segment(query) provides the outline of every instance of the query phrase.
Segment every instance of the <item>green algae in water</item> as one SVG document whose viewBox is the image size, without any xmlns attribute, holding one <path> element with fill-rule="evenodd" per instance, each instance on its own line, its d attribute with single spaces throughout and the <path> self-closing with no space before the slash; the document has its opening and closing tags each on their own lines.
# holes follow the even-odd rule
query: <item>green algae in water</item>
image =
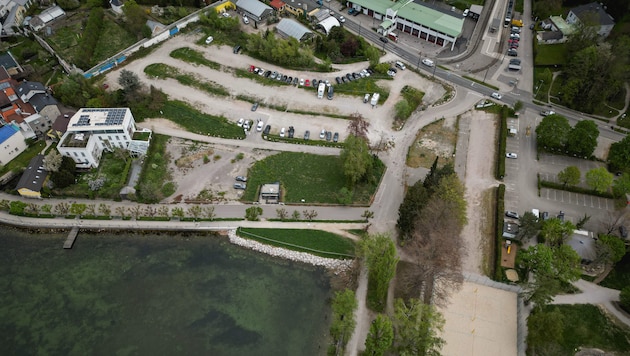
<svg viewBox="0 0 630 356">
<path fill-rule="evenodd" d="M 28 235 L 22 232 L 8 231 L 3 233 L 0 257 L 0 354 L 7 355 L 311 355 L 324 355 L 328 341 L 330 287 L 324 271 L 284 261 L 279 262 L 262 255 L 235 247 L 214 237 L 190 237 L 159 235 L 80 234 L 73 250 L 63 250 L 62 245 L 66 235 Z"/>
</svg>

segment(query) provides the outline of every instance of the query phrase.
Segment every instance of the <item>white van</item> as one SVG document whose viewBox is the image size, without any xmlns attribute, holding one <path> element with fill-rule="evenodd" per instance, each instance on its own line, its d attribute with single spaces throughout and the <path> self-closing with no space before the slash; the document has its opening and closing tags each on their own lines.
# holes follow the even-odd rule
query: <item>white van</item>
<svg viewBox="0 0 630 356">
<path fill-rule="evenodd" d="M 538 209 L 532 209 L 532 211 L 531 209 L 532 213 L 536 218 L 537 219 L 541 218 L 540 217 L 540 213 Z"/>
<path fill-rule="evenodd" d="M 426 59 L 422 59 L 422 63 L 427 66 L 432 67 L 434 66 L 434 62 L 432 60 L 425 58 Z"/>
</svg>

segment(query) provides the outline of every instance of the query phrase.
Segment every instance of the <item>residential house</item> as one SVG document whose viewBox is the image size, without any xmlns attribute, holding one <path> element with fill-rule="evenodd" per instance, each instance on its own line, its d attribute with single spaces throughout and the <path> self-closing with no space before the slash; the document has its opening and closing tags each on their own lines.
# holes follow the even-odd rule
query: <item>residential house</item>
<svg viewBox="0 0 630 356">
<path fill-rule="evenodd" d="M 5 165 L 15 158 L 27 148 L 24 135 L 21 132 L 18 126 L 14 124 L 8 124 L 0 127 L 0 165 Z"/>
<path fill-rule="evenodd" d="M 263 20 L 271 14 L 273 10 L 272 8 L 264 3 L 257 0 L 237 0 L 236 5 L 237 9 L 241 11 L 243 15 L 257 22 L 259 22 Z"/>
<path fill-rule="evenodd" d="M 104 150 L 112 151 L 116 148 L 122 148 L 137 156 L 146 154 L 151 138 L 151 131 L 147 129 L 136 129 L 135 121 L 129 108 L 83 108 L 70 118 L 68 126 L 57 147 L 58 151 L 63 155 L 72 158 L 76 163 L 78 168 L 88 169 L 98 167 Z"/>
<path fill-rule="evenodd" d="M 280 0 L 273 0 L 268 4 L 278 13 L 282 13 L 284 10 L 286 4 L 284 1 Z"/>
<path fill-rule="evenodd" d="M 35 198 L 41 198 L 41 191 L 48 174 L 48 172 L 43 168 L 44 155 L 40 154 L 32 158 L 28 166 L 21 176 L 16 188 L 19 194 L 24 197 Z"/>
<path fill-rule="evenodd" d="M 305 26 L 296 21 L 291 19 L 284 18 L 277 24 L 276 28 L 281 37 L 287 38 L 291 37 L 296 39 L 300 42 L 309 38 L 314 34 Z"/>
<path fill-rule="evenodd" d="M 424 4 L 419 4 L 409 0 L 400 0 L 396 2 L 388 0 L 350 0 L 346 5 L 354 10 L 380 21 L 377 32 L 383 35 L 387 35 L 396 30 L 409 34 L 440 46 L 445 47 L 449 44 L 452 51 L 455 43 L 462 33 L 464 18 L 459 14 L 454 14 L 438 8 L 434 9 Z"/>
<path fill-rule="evenodd" d="M 60 115 L 55 119 L 51 128 L 46 135 L 50 138 L 57 141 L 60 140 L 67 130 L 68 124 L 69 126 L 70 118 L 76 113 L 69 113 Z"/>
<path fill-rule="evenodd" d="M 0 0 L 0 18 L 2 22 L 2 35 L 11 36 L 17 34 L 16 29 L 20 27 L 23 22 L 26 13 L 29 7 L 33 4 L 34 0 Z"/>
<path fill-rule="evenodd" d="M 290 13 L 297 17 L 303 17 L 317 9 L 321 8 L 321 1 L 303 0 L 290 0 L 285 3 L 284 10 L 285 11 Z"/>
<path fill-rule="evenodd" d="M 605 6 L 597 2 L 592 2 L 592 3 L 581 5 L 571 9 L 567 15 L 566 22 L 570 24 L 582 24 L 588 27 L 594 27 L 598 35 L 603 38 L 608 37 L 615 24 L 613 17 L 605 11 Z"/>
<path fill-rule="evenodd" d="M 0 66 L 4 67 L 4 68 L 9 75 L 16 75 L 22 72 L 23 72 L 23 68 L 18 64 L 17 60 L 13 56 L 10 51 L 5 52 L 7 53 L 0 54 Z"/>
</svg>

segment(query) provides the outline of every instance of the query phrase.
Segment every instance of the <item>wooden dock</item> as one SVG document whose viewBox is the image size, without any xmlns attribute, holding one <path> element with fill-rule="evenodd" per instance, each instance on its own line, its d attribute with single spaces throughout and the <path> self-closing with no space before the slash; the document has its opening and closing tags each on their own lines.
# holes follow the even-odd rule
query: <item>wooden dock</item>
<svg viewBox="0 0 630 356">
<path fill-rule="evenodd" d="M 76 227 L 73 227 L 68 236 L 63 246 L 64 249 L 72 249 L 73 245 L 74 244 L 77 237 L 79 231 L 79 227 L 78 226 L 74 226 Z"/>
</svg>

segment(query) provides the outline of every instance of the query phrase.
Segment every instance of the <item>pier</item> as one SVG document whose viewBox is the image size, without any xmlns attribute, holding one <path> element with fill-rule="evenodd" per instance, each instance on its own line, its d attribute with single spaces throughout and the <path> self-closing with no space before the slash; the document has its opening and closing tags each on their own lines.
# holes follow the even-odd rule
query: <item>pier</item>
<svg viewBox="0 0 630 356">
<path fill-rule="evenodd" d="M 79 231 L 79 227 L 78 226 L 74 226 L 70 232 L 63 246 L 64 249 L 72 249 L 73 245 L 74 244 L 77 237 Z"/>
</svg>

